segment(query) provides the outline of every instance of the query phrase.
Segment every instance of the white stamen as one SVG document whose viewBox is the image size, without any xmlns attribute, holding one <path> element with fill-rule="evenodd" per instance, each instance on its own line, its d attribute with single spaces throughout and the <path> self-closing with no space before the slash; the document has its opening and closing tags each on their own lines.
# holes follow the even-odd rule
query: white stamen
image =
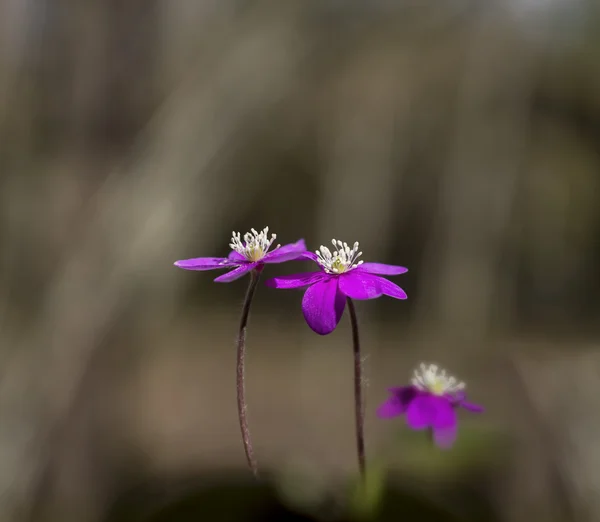
<svg viewBox="0 0 600 522">
<path fill-rule="evenodd" d="M 347 243 L 334 239 L 332 239 L 332 244 L 335 249 L 332 253 L 329 248 L 322 246 L 316 251 L 318 263 L 322 266 L 327 273 L 334 274 L 340 274 L 356 268 L 364 262 L 356 260 L 363 254 L 358 251 L 359 243 L 356 241 L 351 249 Z"/>
<path fill-rule="evenodd" d="M 420 370 L 415 370 L 411 383 L 416 387 L 422 390 L 430 392 L 437 395 L 443 395 L 449 393 L 455 393 L 465 388 L 466 384 L 462 381 L 458 381 L 454 376 L 447 375 L 446 371 L 433 364 L 430 365 L 420 364 Z"/>
<path fill-rule="evenodd" d="M 269 227 L 265 227 L 260 233 L 253 228 L 243 236 L 243 243 L 240 232 L 232 232 L 232 237 L 230 245 L 231 249 L 243 256 L 249 261 L 255 262 L 259 261 L 265 257 L 276 238 L 276 234 L 272 234 L 270 238 L 268 236 Z M 281 246 L 279 244 L 272 250 L 275 250 Z"/>
</svg>

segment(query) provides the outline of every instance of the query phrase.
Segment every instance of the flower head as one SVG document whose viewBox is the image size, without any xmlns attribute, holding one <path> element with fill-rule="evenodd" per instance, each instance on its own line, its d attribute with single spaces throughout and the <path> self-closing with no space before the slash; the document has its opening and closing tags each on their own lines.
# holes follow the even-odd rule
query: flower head
<svg viewBox="0 0 600 522">
<path fill-rule="evenodd" d="M 227 258 L 198 258 L 176 261 L 175 266 L 184 269 L 201 271 L 219 269 L 233 269 L 227 273 L 216 278 L 214 282 L 231 282 L 241 277 L 247 273 L 255 269 L 261 270 L 265 263 L 281 263 L 299 258 L 306 252 L 306 246 L 304 240 L 300 240 L 295 243 L 283 246 L 277 245 L 273 250 L 271 248 L 276 238 L 275 234 L 268 235 L 269 228 L 267 227 L 260 231 L 253 229 L 242 237 L 240 233 L 233 232 L 230 244 L 232 250 Z"/>
<path fill-rule="evenodd" d="M 357 261 L 362 254 L 358 249 L 359 243 L 356 241 L 351 249 L 346 243 L 333 239 L 332 243 L 335 249 L 333 254 L 328 247 L 322 246 L 316 252 L 318 264 L 322 267 L 324 271 L 330 274 L 341 274 L 357 267 L 363 263 L 363 261 Z"/>
<path fill-rule="evenodd" d="M 381 276 L 399 275 L 408 271 L 405 267 L 358 261 L 361 254 L 358 241 L 351 247 L 346 243 L 333 239 L 332 243 L 334 247 L 333 253 L 324 245 L 315 253 L 308 252 L 303 255 L 319 264 L 320 271 L 278 277 L 267 280 L 266 285 L 275 288 L 287 289 L 307 287 L 302 303 L 303 314 L 309 327 L 322 336 L 331 333 L 339 323 L 344 310 L 347 298 L 362 300 L 372 299 L 385 295 L 398 299 L 406 299 L 407 295 L 400 287 Z"/>
<path fill-rule="evenodd" d="M 377 415 L 381 418 L 392 418 L 405 414 L 408 426 L 415 430 L 423 430 L 428 429 L 432 431 L 434 440 L 440 448 L 449 448 L 454 442 L 457 435 L 458 420 L 456 414 L 456 408 L 461 407 L 475 413 L 483 412 L 483 407 L 466 401 L 465 383 L 457 380 L 435 365 L 429 365 L 421 364 L 419 370 L 415 370 L 410 386 L 396 387 L 388 389 L 391 395 L 377 410 Z"/>
<path fill-rule="evenodd" d="M 259 233 L 254 229 L 245 234 L 242 242 L 240 233 L 233 232 L 231 242 L 229 246 L 236 252 L 250 262 L 257 262 L 263 259 L 267 254 L 277 236 L 273 233 L 269 239 L 268 234 L 268 226 Z M 280 247 L 279 243 L 273 251 Z"/>
</svg>

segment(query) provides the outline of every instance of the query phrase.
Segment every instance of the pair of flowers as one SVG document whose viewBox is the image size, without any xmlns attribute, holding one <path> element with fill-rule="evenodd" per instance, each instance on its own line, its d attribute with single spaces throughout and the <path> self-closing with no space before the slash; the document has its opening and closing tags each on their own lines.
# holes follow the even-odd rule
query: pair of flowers
<svg viewBox="0 0 600 522">
<path fill-rule="evenodd" d="M 319 265 L 320 271 L 273 278 L 266 281 L 266 286 L 284 289 L 293 289 L 307 287 L 302 303 L 302 310 L 307 323 L 317 334 L 324 335 L 331 333 L 336 327 L 340 320 L 344 310 L 347 298 L 359 300 L 371 299 L 386 295 L 399 299 L 407 299 L 406 294 L 401 288 L 380 276 L 399 275 L 407 272 L 407 268 L 376 263 L 365 263 L 357 260 L 363 253 L 358 251 L 358 242 L 351 248 L 344 242 L 333 240 L 334 252 L 323 246 L 316 253 L 308 252 L 304 240 L 283 246 L 278 245 L 270 251 L 276 237 L 273 233 L 269 239 L 267 227 L 259 233 L 254 229 L 242 239 L 239 233 L 234 232 L 230 245 L 232 251 L 227 258 L 199 258 L 177 261 L 175 266 L 188 270 L 200 270 L 231 269 L 231 271 L 216 278 L 214 282 L 232 282 L 253 271 L 262 271 L 265 264 L 272 264 L 301 259 L 311 259 Z"/>
<path fill-rule="evenodd" d="M 230 246 L 232 250 L 227 258 L 197 258 L 178 261 L 174 265 L 182 269 L 199 271 L 219 269 L 230 269 L 227 273 L 216 278 L 214 282 L 232 282 L 250 273 L 251 279 L 243 309 L 238 338 L 238 407 L 243 440 L 249 465 L 257 475 L 246 417 L 246 408 L 244 388 L 244 364 L 246 329 L 251 302 L 265 264 L 276 264 L 294 260 L 310 259 L 318 265 L 319 271 L 272 278 L 266 281 L 266 286 L 282 289 L 306 288 L 302 302 L 302 312 L 309 327 L 319 335 L 328 335 L 338 326 L 347 303 L 352 324 L 355 361 L 355 399 L 359 464 L 364 474 L 364 445 L 361 385 L 360 348 L 356 316 L 352 300 L 369 300 L 385 295 L 398 299 L 406 299 L 407 295 L 401 288 L 384 277 L 399 275 L 408 272 L 405 267 L 361 261 L 358 241 L 352 247 L 338 240 L 332 240 L 333 251 L 323 245 L 315 253 L 307 251 L 304 240 L 273 248 L 276 237 L 267 227 L 259 232 L 253 229 L 242 238 L 240 233 L 233 233 Z M 387 418 L 405 415 L 409 427 L 418 430 L 430 430 L 436 443 L 442 447 L 450 447 L 456 438 L 457 426 L 456 409 L 460 406 L 476 413 L 483 410 L 479 406 L 466 402 L 465 385 L 433 365 L 421 365 L 408 386 L 389 388 L 390 396 L 378 409 L 378 417 Z"/>
</svg>

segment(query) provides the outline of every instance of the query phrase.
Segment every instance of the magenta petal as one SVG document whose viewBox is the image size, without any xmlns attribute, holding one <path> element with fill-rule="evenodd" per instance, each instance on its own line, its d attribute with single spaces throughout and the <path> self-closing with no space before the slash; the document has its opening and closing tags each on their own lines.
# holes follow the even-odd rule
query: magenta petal
<svg viewBox="0 0 600 522">
<path fill-rule="evenodd" d="M 382 293 L 376 277 L 364 272 L 359 272 L 355 270 L 352 270 L 339 276 L 339 288 L 341 292 L 352 299 L 361 300 L 366 300 L 380 297 Z"/>
<path fill-rule="evenodd" d="M 235 265 L 226 258 L 204 257 L 206 258 L 195 258 L 177 261 L 173 264 L 181 269 L 201 271 L 217 269 L 224 269 Z"/>
<path fill-rule="evenodd" d="M 457 419 L 455 410 L 450 402 L 444 398 L 440 398 L 436 401 L 435 418 L 433 424 L 433 430 L 434 440 L 439 447 L 444 448 L 450 448 L 455 441 L 457 434 Z"/>
<path fill-rule="evenodd" d="M 257 266 L 257 263 L 250 263 L 240 266 L 233 270 L 225 274 L 218 277 L 213 281 L 221 283 L 226 283 L 231 282 L 240 278 L 252 270 Z"/>
<path fill-rule="evenodd" d="M 302 303 L 302 308 L 305 319 L 310 328 L 317 333 L 321 335 L 325 335 L 331 333 L 339 323 L 345 307 L 345 297 L 338 289 L 338 282 L 337 278 L 329 278 L 316 283 L 309 287 L 305 292 Z"/>
<path fill-rule="evenodd" d="M 306 245 L 303 239 L 291 244 L 285 245 L 270 252 L 261 260 L 265 263 L 280 263 L 300 258 L 306 251 Z"/>
<path fill-rule="evenodd" d="M 459 404 L 461 407 L 473 413 L 480 413 L 484 411 L 483 407 L 479 405 L 465 401 L 461 401 Z"/>
<path fill-rule="evenodd" d="M 235 251 L 232 251 L 228 256 L 228 260 L 233 261 L 231 262 L 238 263 L 247 262 L 247 261 L 246 257 Z"/>
<path fill-rule="evenodd" d="M 398 416 L 406 412 L 409 405 L 416 396 L 418 391 L 412 386 L 406 386 L 404 387 L 392 388 L 389 390 L 392 395 L 377 409 L 377 416 L 381 418 L 390 418 Z"/>
<path fill-rule="evenodd" d="M 326 274 L 322 272 L 312 272 L 308 273 L 304 273 L 282 276 L 269 279 L 264 284 L 269 287 L 281 289 L 289 289 L 300 288 L 314 284 L 326 278 Z"/>
<path fill-rule="evenodd" d="M 380 405 L 376 412 L 377 416 L 381 418 L 392 418 L 400 415 L 404 412 L 401 404 L 397 397 L 393 396 L 388 398 L 385 402 Z"/>
<path fill-rule="evenodd" d="M 397 285 L 386 279 L 382 277 L 378 276 L 370 276 L 377 280 L 377 283 L 382 293 L 382 294 L 398 299 L 407 299 L 407 295 L 405 291 Z"/>
<path fill-rule="evenodd" d="M 466 401 L 466 394 L 464 390 L 462 390 L 452 395 L 448 395 L 449 400 L 450 399 L 454 406 L 458 406 L 462 407 L 467 410 L 474 413 L 480 413 L 484 411 L 484 409 L 482 406 Z"/>
<path fill-rule="evenodd" d="M 422 430 L 431 426 L 435 418 L 435 400 L 431 395 L 423 394 L 424 395 L 417 396 L 409 405 L 406 412 L 406 419 L 409 426 L 410 427 L 415 430 Z"/>
<path fill-rule="evenodd" d="M 311 260 L 318 263 L 318 257 L 314 252 L 306 251 L 299 257 Z"/>
<path fill-rule="evenodd" d="M 406 273 L 409 270 L 406 268 L 401 266 L 391 265 L 379 263 L 366 262 L 361 264 L 358 269 L 372 274 L 393 276 L 391 275 L 398 275 Z"/>
</svg>

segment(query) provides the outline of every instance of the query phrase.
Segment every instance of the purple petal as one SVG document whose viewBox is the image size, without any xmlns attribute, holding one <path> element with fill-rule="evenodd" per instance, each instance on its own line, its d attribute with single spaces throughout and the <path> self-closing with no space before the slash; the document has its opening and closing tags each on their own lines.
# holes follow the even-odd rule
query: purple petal
<svg viewBox="0 0 600 522">
<path fill-rule="evenodd" d="M 409 427 L 416 430 L 422 430 L 432 426 L 436 415 L 436 398 L 429 394 L 423 394 L 416 397 L 409 405 L 406 412 L 406 417 Z"/>
<path fill-rule="evenodd" d="M 259 263 L 247 263 L 225 274 L 218 277 L 213 281 L 223 283 L 228 283 L 238 279 L 254 269 Z"/>
<path fill-rule="evenodd" d="M 409 405 L 416 396 L 418 392 L 413 386 L 404 386 L 406 387 L 390 388 L 389 390 L 392 395 L 377 409 L 377 416 L 381 418 L 390 418 L 398 416 L 406 412 Z"/>
<path fill-rule="evenodd" d="M 408 270 L 407 268 L 400 266 L 377 263 L 366 262 L 361 264 L 358 269 L 366 272 L 372 274 L 393 276 L 391 275 L 398 275 L 406 273 Z"/>
<path fill-rule="evenodd" d="M 480 413 L 484 411 L 484 409 L 482 406 L 466 401 L 466 394 L 464 389 L 453 394 L 447 396 L 452 402 L 454 406 L 458 406 L 462 407 L 467 410 L 474 413 Z"/>
<path fill-rule="evenodd" d="M 394 283 L 382 277 L 378 276 L 370 276 L 376 279 L 382 294 L 398 299 L 407 299 L 407 295 L 404 290 Z"/>
<path fill-rule="evenodd" d="M 341 292 L 352 299 L 361 300 L 366 300 L 380 297 L 382 294 L 377 276 L 373 276 L 367 273 L 353 270 L 339 276 L 339 288 Z"/>
<path fill-rule="evenodd" d="M 173 264 L 180 268 L 188 270 L 204 271 L 206 270 L 223 269 L 237 265 L 224 258 L 206 257 L 204 258 L 195 258 L 177 261 Z"/>
<path fill-rule="evenodd" d="M 285 245 L 270 252 L 261 260 L 265 263 L 280 263 L 300 258 L 306 251 L 306 245 L 303 239 L 291 244 Z"/>
<path fill-rule="evenodd" d="M 318 257 L 314 252 L 306 251 L 299 257 L 311 260 L 318 263 Z"/>
<path fill-rule="evenodd" d="M 299 288 L 311 285 L 317 283 L 327 277 L 323 272 L 311 272 L 309 273 L 304 273 L 282 276 L 269 279 L 265 282 L 266 286 L 281 289 L 288 289 Z"/>
<path fill-rule="evenodd" d="M 436 413 L 433 425 L 433 434 L 435 443 L 442 448 L 450 448 L 455 441 L 457 434 L 457 419 L 455 410 L 447 399 L 441 397 L 436 400 Z"/>
<path fill-rule="evenodd" d="M 338 289 L 338 282 L 337 278 L 328 278 L 314 284 L 307 289 L 304 295 L 302 303 L 302 308 L 305 319 L 310 328 L 317 333 L 321 335 L 325 335 L 330 333 L 335 329 L 339 322 L 343 313 L 346 301 L 345 297 Z"/>
<path fill-rule="evenodd" d="M 376 413 L 379 418 L 392 418 L 400 415 L 404 413 L 403 407 L 398 398 L 394 396 L 388 398 L 385 402 L 380 405 L 376 412 Z"/>
<path fill-rule="evenodd" d="M 476 413 L 480 413 L 484 411 L 483 407 L 479 405 L 465 401 L 461 401 L 459 404 L 461 407 L 471 412 Z"/>
<path fill-rule="evenodd" d="M 232 251 L 228 256 L 228 260 L 233 261 L 231 262 L 238 263 L 247 262 L 247 261 L 246 257 L 235 251 Z"/>
</svg>

